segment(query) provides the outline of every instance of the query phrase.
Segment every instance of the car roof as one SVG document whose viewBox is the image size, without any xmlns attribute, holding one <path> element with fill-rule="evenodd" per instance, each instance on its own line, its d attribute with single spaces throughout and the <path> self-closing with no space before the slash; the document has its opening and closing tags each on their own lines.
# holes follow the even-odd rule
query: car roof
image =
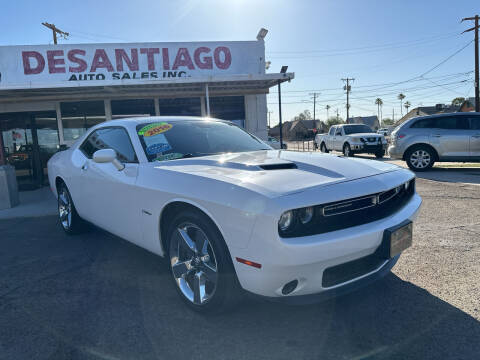
<svg viewBox="0 0 480 360">
<path fill-rule="evenodd" d="M 450 112 L 448 113 L 439 113 L 430 115 L 426 115 L 414 117 L 407 120 L 404 122 L 408 122 L 414 119 L 418 120 L 419 119 L 426 119 L 434 117 L 456 116 L 462 116 L 475 115 L 479 116 L 480 114 L 480 112 Z"/>
</svg>

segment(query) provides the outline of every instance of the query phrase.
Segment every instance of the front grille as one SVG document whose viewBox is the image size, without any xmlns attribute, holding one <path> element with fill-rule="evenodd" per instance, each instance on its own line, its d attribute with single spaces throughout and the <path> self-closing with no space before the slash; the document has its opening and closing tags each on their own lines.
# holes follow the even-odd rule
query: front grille
<svg viewBox="0 0 480 360">
<path fill-rule="evenodd" d="M 322 280 L 322 287 L 328 288 L 354 279 L 369 273 L 378 269 L 387 259 L 380 255 L 379 248 L 375 253 L 352 261 L 331 267 L 324 270 Z"/>
<path fill-rule="evenodd" d="M 395 213 L 405 205 L 413 196 L 415 192 L 415 181 L 413 178 L 408 184 L 407 188 L 404 184 L 388 190 L 384 192 L 376 193 L 360 197 L 314 206 L 314 213 L 313 218 L 308 224 L 301 224 L 298 222 L 292 226 L 288 232 L 280 232 L 280 236 L 287 238 L 320 234 L 361 225 L 379 220 L 387 217 Z"/>
</svg>

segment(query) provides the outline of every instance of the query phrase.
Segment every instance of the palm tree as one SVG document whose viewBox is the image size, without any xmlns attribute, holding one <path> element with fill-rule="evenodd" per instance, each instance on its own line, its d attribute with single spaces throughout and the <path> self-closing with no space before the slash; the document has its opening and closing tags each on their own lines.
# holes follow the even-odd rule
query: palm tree
<svg viewBox="0 0 480 360">
<path fill-rule="evenodd" d="M 402 93 L 401 92 L 398 96 L 399 101 L 400 99 L 401 105 L 401 114 L 403 118 L 403 100 L 406 96 Z"/>
<path fill-rule="evenodd" d="M 380 110 L 381 106 L 382 108 L 383 102 L 381 98 L 377 98 L 375 101 L 376 106 L 377 104 L 378 110 L 378 117 L 381 125 L 382 122 L 381 117 Z"/>
<path fill-rule="evenodd" d="M 406 103 L 404 105 L 405 109 L 406 107 L 406 111 L 408 114 L 408 110 L 411 105 L 412 104 L 408 101 L 406 101 Z"/>
<path fill-rule="evenodd" d="M 331 108 L 330 105 L 326 105 L 326 108 L 325 106 L 327 113 L 327 121 L 329 117 L 329 109 Z"/>
</svg>

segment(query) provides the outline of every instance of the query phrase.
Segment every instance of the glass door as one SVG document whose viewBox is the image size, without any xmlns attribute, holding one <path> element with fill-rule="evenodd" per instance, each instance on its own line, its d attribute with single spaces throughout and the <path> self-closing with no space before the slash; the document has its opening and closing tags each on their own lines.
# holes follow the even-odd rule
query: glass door
<svg viewBox="0 0 480 360">
<path fill-rule="evenodd" d="M 55 112 L 23 113 L 8 113 L 0 114 L 0 130 L 3 142 L 6 163 L 12 165 L 15 169 L 17 179 L 20 190 L 30 190 L 46 184 L 49 181 L 46 175 L 47 161 L 58 150 L 58 132 Z"/>
<path fill-rule="evenodd" d="M 12 165 L 15 169 L 19 188 L 29 187 L 34 184 L 33 151 L 33 141 L 32 132 L 29 119 L 28 114 L 24 113 L 9 113 L 7 114 L 0 114 L 0 128 L 2 135 L 4 150 L 7 164 Z"/>
</svg>

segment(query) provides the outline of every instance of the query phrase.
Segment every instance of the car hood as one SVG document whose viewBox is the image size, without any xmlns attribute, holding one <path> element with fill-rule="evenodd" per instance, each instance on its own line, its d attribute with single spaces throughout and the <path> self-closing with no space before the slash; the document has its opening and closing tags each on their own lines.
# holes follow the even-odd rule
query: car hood
<svg viewBox="0 0 480 360">
<path fill-rule="evenodd" d="M 349 158 L 330 154 L 306 152 L 299 152 L 280 150 L 259 151 L 225 154 L 150 163 L 153 167 L 159 170 L 183 173 L 230 183 L 259 192 L 268 197 L 275 197 L 303 191 L 313 187 L 322 186 L 373 176 L 383 173 L 399 170 L 399 166 L 372 160 Z"/>
</svg>

